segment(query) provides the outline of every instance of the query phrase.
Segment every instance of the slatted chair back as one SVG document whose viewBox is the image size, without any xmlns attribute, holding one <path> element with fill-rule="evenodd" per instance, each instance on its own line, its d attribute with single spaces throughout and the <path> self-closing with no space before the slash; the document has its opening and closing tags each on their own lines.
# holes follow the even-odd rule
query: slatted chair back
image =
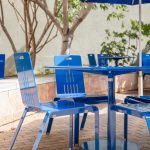
<svg viewBox="0 0 150 150">
<path fill-rule="evenodd" d="M 20 53 L 15 53 L 14 55 L 16 67 L 16 69 L 18 77 L 20 88 L 22 99 L 23 102 L 25 106 L 32 107 L 39 107 L 40 104 L 38 94 L 37 88 L 34 75 L 32 64 L 31 58 L 29 53 L 27 52 L 24 52 Z"/>
<path fill-rule="evenodd" d="M 66 98 L 78 97 L 82 97 L 86 95 L 85 93 L 84 80 L 83 73 L 78 71 L 70 70 L 60 70 L 56 69 L 56 82 L 57 96 L 63 98 L 63 97 Z M 61 55 L 59 56 L 55 56 L 54 58 L 54 62 L 56 66 L 80 66 L 82 65 L 81 58 L 79 55 Z"/>
<path fill-rule="evenodd" d="M 108 58 L 107 54 L 99 54 L 97 55 L 98 57 L 98 65 L 101 66 L 108 66 L 108 60 L 107 56 Z"/>
<path fill-rule="evenodd" d="M 0 54 L 0 79 L 4 79 L 4 75 L 5 65 L 5 54 Z"/>
<path fill-rule="evenodd" d="M 146 66 L 150 67 L 150 54 L 148 54 L 142 53 L 142 66 Z M 150 71 L 144 71 L 144 74 L 150 74 Z"/>
<path fill-rule="evenodd" d="M 90 66 L 96 66 L 97 65 L 96 62 L 95 55 L 93 54 L 88 54 L 89 67 Z"/>
</svg>

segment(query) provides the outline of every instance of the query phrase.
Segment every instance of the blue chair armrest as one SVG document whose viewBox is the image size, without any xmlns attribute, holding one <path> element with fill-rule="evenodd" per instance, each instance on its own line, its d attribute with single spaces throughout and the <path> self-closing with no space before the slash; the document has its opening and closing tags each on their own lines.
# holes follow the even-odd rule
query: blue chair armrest
<svg viewBox="0 0 150 150">
<path fill-rule="evenodd" d="M 125 103 L 129 103 L 133 104 L 140 103 L 150 103 L 150 96 L 143 96 L 139 97 L 135 96 L 127 96 L 125 99 Z"/>
</svg>

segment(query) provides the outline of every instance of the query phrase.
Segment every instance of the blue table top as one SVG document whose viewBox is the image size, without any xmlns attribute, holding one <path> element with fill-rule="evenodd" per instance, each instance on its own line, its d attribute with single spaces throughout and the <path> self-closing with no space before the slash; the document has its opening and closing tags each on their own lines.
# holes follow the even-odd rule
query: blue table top
<svg viewBox="0 0 150 150">
<path fill-rule="evenodd" d="M 52 69 L 69 70 L 81 71 L 84 72 L 96 74 L 108 75 L 109 74 L 115 75 L 119 75 L 123 74 L 132 73 L 140 71 L 150 71 L 150 67 L 146 67 L 145 65 L 145 67 L 133 66 L 118 66 L 120 67 L 116 66 L 101 67 L 99 66 L 92 67 L 84 66 L 45 66 L 45 68 L 50 69 L 50 68 Z"/>
</svg>

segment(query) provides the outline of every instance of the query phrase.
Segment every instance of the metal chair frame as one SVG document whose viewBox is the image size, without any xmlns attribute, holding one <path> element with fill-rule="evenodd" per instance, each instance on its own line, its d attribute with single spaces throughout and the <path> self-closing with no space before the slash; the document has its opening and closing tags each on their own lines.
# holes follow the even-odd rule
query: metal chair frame
<svg viewBox="0 0 150 150">
<path fill-rule="evenodd" d="M 142 66 L 150 66 L 150 54 L 148 54 L 142 53 Z M 150 71 L 144 71 L 143 73 L 143 77 L 145 77 L 145 75 L 150 75 Z"/>
<path fill-rule="evenodd" d="M 116 111 L 124 113 L 124 150 L 127 150 L 128 148 L 128 115 L 137 116 L 135 117 L 144 118 L 146 120 L 147 124 L 147 126 L 150 134 L 150 99 L 146 99 L 146 96 L 138 97 L 131 96 L 127 96 L 125 99 L 125 104 L 118 104 L 113 106 L 112 109 Z M 148 110 L 147 108 L 148 106 Z"/>
<path fill-rule="evenodd" d="M 108 96 L 107 96 L 87 97 L 85 92 L 84 83 L 84 79 L 83 74 L 82 72 L 66 70 L 57 70 L 57 68 L 55 72 L 56 76 L 56 80 L 57 96 L 54 100 L 55 101 L 57 101 L 63 98 L 71 98 L 76 102 L 88 104 L 95 104 L 104 103 L 108 102 Z M 57 66 L 80 66 L 82 65 L 81 58 L 79 55 L 61 55 L 59 56 L 55 56 L 54 59 L 54 64 Z M 78 144 L 79 142 L 79 114 L 76 114 L 75 117 L 75 129 L 74 140 L 74 144 Z M 83 129 L 86 121 L 87 115 L 89 113 L 85 112 L 81 123 L 80 129 Z M 52 128 L 53 118 L 50 118 L 47 130 L 47 134 L 50 134 L 51 128 Z"/>
<path fill-rule="evenodd" d="M 5 65 L 5 54 L 0 54 L 0 79 L 4 79 Z"/>
<path fill-rule="evenodd" d="M 97 66 L 96 59 L 95 60 L 95 55 L 93 54 L 88 54 L 89 67 L 90 66 Z"/>
<path fill-rule="evenodd" d="M 55 102 L 51 102 L 42 104 L 40 101 L 38 94 L 37 88 L 33 71 L 30 54 L 26 52 L 21 52 L 23 53 L 15 53 L 14 55 L 17 73 L 19 81 L 20 88 L 23 104 L 24 102 L 25 108 L 17 128 L 15 132 L 11 143 L 9 147 L 9 150 L 11 150 L 12 149 L 22 125 L 28 111 L 29 112 L 34 111 L 38 111 L 45 112 L 45 116 L 41 127 L 32 149 L 35 150 L 37 149 L 45 129 L 47 125 L 50 118 L 53 118 L 57 116 L 63 116 L 70 115 L 70 119 L 69 142 L 69 150 L 73 149 L 73 115 L 86 112 L 93 112 L 95 115 L 95 143 L 96 149 L 99 149 L 99 111 L 97 107 L 95 106 L 86 105 L 82 103 L 75 102 L 72 100 L 65 99 L 60 101 Z"/>
<path fill-rule="evenodd" d="M 99 54 L 97 55 L 98 59 L 98 65 L 102 67 L 102 66 L 106 66 L 104 67 L 108 66 L 108 60 L 107 56 L 108 58 L 107 54 Z"/>
</svg>

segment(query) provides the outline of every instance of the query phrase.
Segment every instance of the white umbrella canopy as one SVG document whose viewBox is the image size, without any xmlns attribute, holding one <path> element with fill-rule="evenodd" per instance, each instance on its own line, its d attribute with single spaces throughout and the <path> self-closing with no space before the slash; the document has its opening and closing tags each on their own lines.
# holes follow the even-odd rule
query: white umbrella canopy
<svg viewBox="0 0 150 150">
<path fill-rule="evenodd" d="M 150 0 L 81 0 L 82 2 L 97 3 L 104 3 L 115 4 L 119 4 L 134 5 L 139 5 L 139 66 L 142 66 L 142 56 L 141 41 L 141 36 L 142 36 L 141 32 L 141 28 L 142 18 L 141 20 L 142 12 L 142 4 L 150 3 Z M 139 72 L 138 83 L 138 95 L 141 96 L 143 95 L 143 79 L 142 72 Z"/>
</svg>

